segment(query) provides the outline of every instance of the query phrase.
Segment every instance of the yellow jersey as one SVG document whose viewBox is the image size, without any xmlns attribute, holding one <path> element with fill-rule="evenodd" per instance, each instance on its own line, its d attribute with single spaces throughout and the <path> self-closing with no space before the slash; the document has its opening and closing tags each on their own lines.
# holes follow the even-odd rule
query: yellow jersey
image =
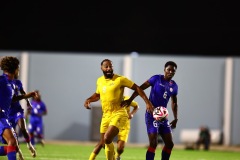
<svg viewBox="0 0 240 160">
<path fill-rule="evenodd" d="M 100 94 L 100 100 L 102 105 L 102 109 L 103 113 L 110 113 L 116 111 L 120 109 L 123 109 L 123 107 L 121 107 L 121 102 L 123 99 L 124 87 L 126 87 L 130 88 L 133 86 L 134 82 L 125 77 L 120 75 L 114 74 L 113 78 L 111 79 L 107 79 L 103 76 L 99 77 L 97 80 L 97 86 L 96 93 L 99 94 Z"/>
</svg>

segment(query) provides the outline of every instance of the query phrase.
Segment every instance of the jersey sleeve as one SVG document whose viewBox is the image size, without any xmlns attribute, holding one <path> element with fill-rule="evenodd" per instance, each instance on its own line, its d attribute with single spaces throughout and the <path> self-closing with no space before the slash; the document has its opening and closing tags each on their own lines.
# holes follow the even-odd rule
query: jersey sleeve
<svg viewBox="0 0 240 160">
<path fill-rule="evenodd" d="M 123 76 L 121 78 L 121 82 L 122 86 L 130 88 L 134 85 L 134 82 L 131 80 Z"/>
<path fill-rule="evenodd" d="M 156 79 L 160 77 L 160 75 L 153 75 L 152 78 L 151 76 L 149 80 L 148 78 L 148 82 L 149 82 L 151 86 L 154 85 L 154 84 L 156 80 Z"/>
<path fill-rule="evenodd" d="M 98 94 L 100 94 L 99 87 L 99 78 L 96 83 L 96 91 L 94 91 Z"/>
<path fill-rule="evenodd" d="M 176 83 L 173 90 L 173 95 L 178 95 L 178 85 Z"/>
<path fill-rule="evenodd" d="M 130 106 L 134 107 L 138 106 L 138 103 L 137 102 L 133 100 L 130 105 Z"/>
<path fill-rule="evenodd" d="M 18 87 L 19 90 L 23 90 L 23 86 L 21 81 L 19 80 L 17 80 L 16 83 Z"/>
</svg>

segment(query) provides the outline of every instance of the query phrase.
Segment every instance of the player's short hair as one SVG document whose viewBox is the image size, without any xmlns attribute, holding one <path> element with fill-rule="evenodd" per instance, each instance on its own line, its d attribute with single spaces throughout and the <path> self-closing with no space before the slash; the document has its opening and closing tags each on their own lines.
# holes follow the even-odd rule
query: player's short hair
<svg viewBox="0 0 240 160">
<path fill-rule="evenodd" d="M 101 67 L 105 61 L 108 61 L 112 63 L 112 61 L 108 59 L 104 59 L 101 63 Z"/>
<path fill-rule="evenodd" d="M 167 63 L 166 61 L 164 68 L 165 68 L 169 65 L 171 65 L 175 67 L 177 70 L 177 64 L 176 63 L 172 61 L 168 61 Z"/>
<path fill-rule="evenodd" d="M 17 68 L 19 68 L 19 61 L 16 57 L 10 56 L 6 56 L 2 58 L 0 64 L 1 70 L 6 71 L 10 73 L 14 73 Z"/>
</svg>

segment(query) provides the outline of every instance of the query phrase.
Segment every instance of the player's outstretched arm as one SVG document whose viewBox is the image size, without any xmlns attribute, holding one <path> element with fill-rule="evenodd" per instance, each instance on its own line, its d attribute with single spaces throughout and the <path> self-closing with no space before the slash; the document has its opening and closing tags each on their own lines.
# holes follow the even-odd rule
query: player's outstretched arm
<svg viewBox="0 0 240 160">
<path fill-rule="evenodd" d="M 137 91 L 134 91 L 130 98 L 128 100 L 124 100 L 121 104 L 122 107 L 129 106 L 131 103 L 135 98 L 136 97 L 139 95 Z M 150 85 L 151 84 L 147 81 L 145 82 L 139 87 L 143 90 L 147 89 Z"/>
<path fill-rule="evenodd" d="M 99 100 L 100 98 L 100 94 L 94 93 L 91 97 L 87 98 L 84 103 L 84 107 L 87 109 L 91 109 L 90 104 L 91 102 L 95 102 Z"/>
<path fill-rule="evenodd" d="M 29 100 L 30 99 L 25 99 L 27 104 L 27 109 L 30 113 L 30 111 L 32 108 L 32 106 Z M 23 95 L 27 94 L 26 93 L 24 89 L 20 89 L 20 93 Z"/>
<path fill-rule="evenodd" d="M 34 92 L 30 92 L 26 94 L 23 95 L 13 96 L 12 101 L 14 102 L 19 101 L 23 99 L 27 99 L 38 95 L 37 94 L 34 90 Z"/>
<path fill-rule="evenodd" d="M 145 93 L 140 87 L 135 84 L 130 88 L 136 91 L 141 97 L 145 102 L 146 104 L 146 108 L 147 112 L 148 112 L 152 113 L 154 109 L 153 105 L 152 104 L 149 100 Z"/>
</svg>

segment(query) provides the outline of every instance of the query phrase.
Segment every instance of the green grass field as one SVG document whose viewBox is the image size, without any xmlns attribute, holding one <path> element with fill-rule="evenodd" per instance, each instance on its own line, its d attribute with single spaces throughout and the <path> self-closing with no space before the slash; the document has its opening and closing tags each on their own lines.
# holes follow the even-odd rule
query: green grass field
<svg viewBox="0 0 240 160">
<path fill-rule="evenodd" d="M 90 154 L 94 147 L 94 145 L 78 144 L 61 143 L 57 144 L 46 144 L 43 148 L 40 144 L 36 146 L 37 152 L 37 156 L 36 158 L 32 158 L 26 146 L 26 144 L 20 144 L 20 146 L 25 158 L 25 160 L 88 160 L 88 158 Z M 214 150 L 206 151 L 200 150 L 198 151 L 194 150 L 190 150 L 174 149 L 172 152 L 171 160 L 240 160 L 240 152 L 232 151 L 218 151 Z M 122 156 L 122 160 L 145 160 L 145 157 L 146 147 L 137 147 L 127 146 Z M 102 150 L 99 155 L 98 154 L 97 160 L 105 160 L 104 150 Z M 155 160 L 160 160 L 161 148 L 159 147 L 156 152 Z M 5 157 L 0 157 L 1 160 L 7 160 L 7 158 Z"/>
</svg>

